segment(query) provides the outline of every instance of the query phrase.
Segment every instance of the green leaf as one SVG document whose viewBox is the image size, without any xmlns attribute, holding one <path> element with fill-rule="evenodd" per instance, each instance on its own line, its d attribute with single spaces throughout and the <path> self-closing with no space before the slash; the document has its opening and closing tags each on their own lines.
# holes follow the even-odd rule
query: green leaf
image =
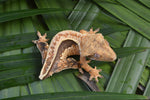
<svg viewBox="0 0 150 100">
<path fill-rule="evenodd" d="M 101 2 L 98 0 L 94 0 L 96 3 L 108 11 L 119 19 L 121 20 L 134 29 L 147 38 L 150 39 L 150 31 L 148 31 L 149 29 L 150 23 L 140 17 L 126 8 L 120 5 L 111 3 Z"/>
<path fill-rule="evenodd" d="M 142 72 L 145 67 L 145 64 L 149 65 L 145 59 L 147 59 L 145 56 L 149 47 L 149 43 L 140 41 L 144 41 L 141 36 L 140 40 L 138 36 L 134 36 L 134 40 L 129 41 L 129 37 L 131 37 L 131 34 L 128 35 L 126 31 L 132 28 L 145 35 L 146 34 L 149 36 L 148 28 L 149 22 L 141 16 L 148 16 L 135 13 L 139 10 L 133 9 L 133 10 L 126 8 L 133 5 L 123 5 L 115 0 L 98 0 L 102 5 L 104 4 L 103 8 L 97 5 L 93 1 L 89 0 L 37 0 L 20 0 L 6 0 L 0 3 L 0 13 L 5 14 L 12 11 L 17 13 L 17 11 L 28 11 L 44 9 L 52 9 L 44 12 L 40 11 L 36 11 L 32 14 L 30 12 L 23 15 L 19 12 L 22 17 L 17 16 L 21 16 L 16 14 L 16 15 L 9 16 L 3 21 L 8 21 L 0 24 L 0 61 L 0 77 L 1 81 L 0 85 L 2 90 L 0 92 L 0 99 L 4 98 L 13 97 L 24 95 L 28 95 L 29 96 L 38 93 L 34 99 L 38 98 L 39 93 L 54 93 L 55 94 L 46 94 L 52 96 L 52 95 L 56 96 L 49 99 L 54 99 L 59 96 L 59 92 L 67 92 L 66 96 L 73 96 L 69 92 L 79 91 L 91 91 L 87 89 L 87 85 L 76 78 L 73 74 L 73 72 L 78 70 L 68 70 L 55 74 L 51 77 L 41 81 L 37 81 L 40 70 L 42 66 L 41 63 L 41 57 L 39 53 L 35 53 L 39 49 L 31 47 L 35 45 L 31 41 L 38 38 L 35 31 L 40 30 L 41 34 L 48 30 L 48 38 L 51 39 L 59 31 L 69 29 L 73 29 L 77 30 L 84 29 L 88 31 L 91 27 L 95 28 L 100 28 L 102 33 L 109 42 L 112 47 L 118 49 L 117 52 L 118 57 L 125 57 L 118 60 L 115 68 L 121 63 L 123 65 L 120 76 L 115 78 L 122 79 L 121 82 L 114 79 L 115 83 L 113 84 L 117 86 L 113 90 L 118 92 L 117 89 L 126 93 L 135 93 L 138 84 L 141 77 Z M 95 61 L 93 61 L 89 64 L 93 67 L 96 66 L 103 69 L 101 74 L 105 77 L 103 79 L 99 79 L 98 87 L 104 91 L 107 86 L 108 81 L 113 83 L 113 79 L 109 80 L 113 70 L 115 62 L 111 63 Z M 89 99 L 93 98 L 98 97 L 99 93 L 96 95 L 91 96 L 92 92 L 80 96 L 76 98 L 79 99 Z M 116 11 L 119 11 L 119 15 L 118 15 L 110 10 L 114 11 L 111 7 L 118 8 Z M 130 42 L 133 45 L 127 45 L 123 48 L 122 46 L 125 40 L 126 40 L 125 44 Z M 109 95 L 101 94 L 106 96 L 103 98 L 106 100 L 107 96 L 111 99 L 114 95 Z M 106 6 L 110 6 L 109 13 L 104 9 L 102 9 Z M 14 55 L 20 53 L 25 53 L 28 52 L 32 52 L 34 53 L 26 54 Z M 114 73 L 118 74 L 119 70 L 114 69 L 113 75 Z M 43 96 L 43 99 L 47 99 L 45 94 L 39 94 Z M 145 93 L 149 90 L 149 85 L 147 85 Z M 58 11 L 50 11 L 54 8 L 58 9 Z M 132 15 L 132 19 L 128 20 L 125 20 Z M 67 99 L 76 99 L 75 97 L 70 97 Z M 146 24 L 143 24 L 142 23 L 143 19 L 146 22 Z M 137 2 L 141 5 L 142 0 Z M 18 86 L 22 84 L 27 84 L 23 86 Z M 125 14 L 133 13 L 130 15 L 125 15 Z M 123 64 L 122 60 L 126 58 Z M 143 78 L 148 81 L 147 77 Z M 77 95 L 83 94 L 81 92 Z M 35 15 L 41 15 L 39 16 L 33 16 Z M 140 21 L 136 20 L 140 18 Z M 135 20 L 136 24 L 133 24 Z M 8 55 L 12 55 L 14 56 L 6 56 Z M 133 59 L 136 61 L 133 63 Z M 146 29 L 144 28 L 147 25 Z M 17 18 L 17 20 L 13 19 Z M 112 84 L 112 88 L 114 87 Z M 15 86 L 17 87 L 10 87 Z"/>
<path fill-rule="evenodd" d="M 123 46 L 122 45 L 124 42 L 126 38 L 128 31 L 124 31 L 122 32 L 117 32 L 106 35 L 105 38 L 109 43 L 111 47 L 115 48 L 119 48 Z"/>
<path fill-rule="evenodd" d="M 20 89 L 19 85 L 18 87 L 13 87 L 1 90 L 0 92 L 1 96 L 0 94 L 0 99 L 8 98 L 13 97 L 20 96 L 18 92 Z"/>
<path fill-rule="evenodd" d="M 82 89 L 79 84 L 75 78 L 72 73 L 72 71 L 61 71 L 63 72 L 56 74 L 58 75 L 53 75 L 53 77 L 46 79 L 48 80 L 38 81 L 36 80 L 39 80 L 38 77 L 40 70 L 42 66 L 41 61 L 41 57 L 39 53 L 30 53 L 28 54 L 22 54 L 9 56 L 5 56 L 0 58 L 0 70 L 1 68 L 0 75 L 0 90 L 7 87 L 8 89 L 8 87 L 20 85 L 28 83 L 35 81 L 37 81 L 38 82 L 36 82 L 29 84 L 31 94 L 32 93 L 42 93 L 40 92 L 42 91 L 52 92 L 57 91 L 55 92 L 68 91 L 81 91 Z M 37 89 L 42 88 L 42 89 L 41 91 L 40 91 Z M 49 87 L 51 87 L 52 88 L 47 88 L 46 85 Z M 40 63 L 37 63 L 38 62 Z"/>
<path fill-rule="evenodd" d="M 150 8 L 150 1 L 148 0 L 138 0 L 145 5 Z"/>
<path fill-rule="evenodd" d="M 0 39 L 1 40 L 0 47 L 0 53 L 8 51 L 17 49 L 30 47 L 34 45 L 34 43 L 32 43 L 32 40 L 36 40 L 37 38 L 37 36 L 35 32 L 33 32 L 29 33 L 31 32 L 24 34 L 20 34 L 8 36 L 1 36 Z M 47 38 L 51 39 L 58 31 L 58 30 L 54 31 L 46 31 L 47 34 L 48 32 L 48 34 Z M 45 32 L 40 32 L 43 33 Z M 4 46 L 5 44 L 5 48 Z"/>
<path fill-rule="evenodd" d="M 25 10 L 21 10 L 8 12 L 2 13 L 0 15 L 0 23 L 3 22 L 9 21 L 13 20 L 27 17 L 41 14 L 49 13 L 53 13 L 65 11 L 71 11 L 67 9 L 57 8 L 44 8 L 42 9 L 36 9 L 28 10 L 30 9 Z"/>
<path fill-rule="evenodd" d="M 0 89 L 6 88 L 7 86 L 7 88 L 13 86 L 20 85 L 32 82 L 36 80 L 38 80 L 38 76 L 37 76 L 36 72 L 33 72 L 37 69 L 35 68 L 25 67 L 27 68 L 19 68 L 10 70 L 4 71 L 0 73 L 1 77 L 0 75 Z"/>
<path fill-rule="evenodd" d="M 144 96 L 150 96 L 150 80 L 149 80 L 145 90 L 144 92 Z"/>
<path fill-rule="evenodd" d="M 29 47 L 33 45 L 32 40 L 36 39 L 36 37 L 35 33 L 31 33 L 27 34 L 20 34 L 8 36 L 1 36 L 0 39 L 1 40 L 0 47 L 0 53 L 12 50 L 23 48 Z M 5 48 L 4 46 L 5 44 Z"/>
<path fill-rule="evenodd" d="M 137 85 L 138 85 L 140 79 L 145 66 L 147 60 L 146 59 L 148 58 L 149 50 L 145 50 L 147 51 L 136 54 L 125 57 L 118 60 L 116 65 L 109 82 L 106 89 L 107 92 L 111 92 L 126 93 L 135 93 Z M 150 46 L 150 42 L 141 36 L 137 34 L 133 31 L 130 31 L 128 36 L 124 45 L 124 47 L 134 46 L 139 47 Z"/>
<path fill-rule="evenodd" d="M 0 72 L 0 90 L 7 87 L 7 88 L 13 86 L 20 85 L 35 81 L 36 80 L 38 80 L 38 76 L 40 68 L 41 65 L 42 67 L 41 63 L 37 63 L 39 64 L 36 63 L 41 61 L 40 57 L 34 54 L 34 55 L 30 53 L 31 54 L 23 54 L 8 56 L 1 57 L 0 60 L 1 61 L 0 64 L 1 69 Z"/>
<path fill-rule="evenodd" d="M 8 99 L 7 100 L 40 100 L 42 99 L 43 100 L 43 99 L 50 100 L 80 100 L 78 99 L 87 100 L 92 100 L 90 99 L 96 100 L 100 100 L 98 99 L 105 100 L 122 100 L 137 99 L 147 99 L 147 97 L 145 96 L 140 95 L 124 94 L 111 93 L 101 92 L 60 92 L 58 93 L 52 93 L 38 94 L 25 96 L 10 98 L 6 98 Z M 7 99 L 1 99 L 3 100 Z"/>
<path fill-rule="evenodd" d="M 24 67 L 28 67 L 37 66 L 36 61 L 38 61 L 42 58 L 41 57 L 39 53 L 30 53 L 26 54 L 20 54 L 16 55 L 4 56 L 0 58 L 0 71 L 8 70 L 18 68 Z"/>
<path fill-rule="evenodd" d="M 42 15 L 45 22 L 49 29 L 50 30 L 60 30 L 71 29 L 70 25 L 68 21 L 68 20 L 64 14 L 64 12 L 59 12 L 61 13 L 57 13 L 49 14 L 50 13 L 44 14 Z M 35 2 L 38 8 L 41 9 L 47 8 L 52 9 L 55 7 L 56 9 L 56 7 L 60 9 L 62 9 L 61 6 L 60 6 L 58 1 L 52 0 L 49 1 L 45 0 L 39 1 L 41 0 L 35 0 Z"/>
<path fill-rule="evenodd" d="M 73 9 L 78 10 L 80 11 L 72 11 L 68 18 L 68 21 L 69 19 L 71 25 L 74 30 L 79 30 L 84 29 L 88 31 L 89 31 L 89 29 L 93 27 L 94 29 L 99 28 L 100 28 L 100 32 L 104 33 L 102 34 L 104 35 L 118 31 L 124 31 L 129 29 L 129 27 L 123 23 L 116 19 L 113 18 L 115 17 L 110 16 L 106 13 L 105 13 L 96 5 L 94 3 L 87 0 L 80 0 L 77 4 L 75 8 Z"/>
<path fill-rule="evenodd" d="M 146 7 L 136 1 L 132 0 L 117 0 L 118 2 L 122 4 L 122 5 L 126 7 L 130 10 L 132 11 L 146 20 L 150 22 L 150 10 Z"/>
<path fill-rule="evenodd" d="M 114 50 L 116 53 L 118 58 L 126 57 L 127 56 L 141 52 L 143 52 L 147 50 L 145 49 L 150 49 L 150 47 L 124 47 L 122 48 L 115 48 Z"/>
<path fill-rule="evenodd" d="M 101 10 L 100 9 L 96 16 L 94 20 L 92 22 L 90 26 L 91 27 L 96 28 L 100 28 L 100 32 L 104 35 L 111 34 L 115 32 L 115 33 L 125 31 L 130 29 L 130 27 L 129 27 L 124 23 L 106 13 Z"/>
<path fill-rule="evenodd" d="M 146 67 L 144 70 L 140 80 L 140 84 L 145 87 L 146 87 L 146 86 L 148 82 L 150 73 L 149 68 Z"/>
<path fill-rule="evenodd" d="M 32 83 L 31 82 L 28 86 L 31 94 L 46 93 L 60 92 L 75 91 L 84 91 L 88 89 L 86 88 L 80 84 L 79 83 L 76 79 L 76 78 L 73 74 L 73 72 L 76 70 L 66 70 L 64 71 L 63 71 L 59 73 L 54 74 L 53 76 L 41 81 L 36 81 Z"/>
<path fill-rule="evenodd" d="M 80 0 L 77 4 L 74 9 L 77 10 L 81 10 L 77 12 L 74 12 L 74 11 L 68 16 L 68 20 L 69 20 L 71 25 L 74 30 L 78 30 L 85 29 L 85 30 L 89 29 L 91 23 L 92 23 L 96 16 L 99 11 L 99 9 L 96 5 L 91 2 L 87 0 Z"/>
</svg>

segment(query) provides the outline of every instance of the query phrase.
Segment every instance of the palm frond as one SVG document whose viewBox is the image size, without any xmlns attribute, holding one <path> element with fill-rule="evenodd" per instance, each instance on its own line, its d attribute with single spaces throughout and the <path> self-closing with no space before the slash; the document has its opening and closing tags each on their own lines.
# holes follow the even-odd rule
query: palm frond
<svg viewBox="0 0 150 100">
<path fill-rule="evenodd" d="M 137 0 L 139 1 L 131 0 L 63 0 L 1 0 L 0 3 L 0 99 L 28 99 L 26 98 L 35 99 L 40 99 L 42 96 L 42 99 L 79 99 L 83 98 L 88 99 L 96 99 L 103 98 L 101 99 L 112 98 L 117 99 L 128 98 L 132 98 L 143 99 L 148 97 L 144 97 L 149 95 L 149 89 L 150 85 L 149 76 L 150 71 L 149 70 L 150 62 L 149 51 L 150 45 L 149 41 L 150 37 L 149 27 L 150 25 L 149 12 L 150 4 L 149 0 Z M 41 61 L 41 56 L 37 49 L 34 46 L 31 41 L 37 39 L 36 33 L 38 29 L 42 34 L 47 33 L 48 34 L 47 38 L 52 39 L 52 37 L 60 31 L 69 29 L 79 31 L 80 29 L 84 29 L 88 31 L 91 27 L 95 28 L 101 28 L 100 32 L 104 35 L 106 39 L 117 53 L 118 59 L 112 63 L 104 62 L 93 61 L 89 64 L 93 67 L 96 66 L 102 69 L 102 74 L 104 78 L 98 80 L 100 81 L 96 84 L 101 91 L 102 92 L 82 92 L 85 91 L 93 91 L 83 81 L 78 79 L 74 73 L 78 73 L 78 70 L 68 70 L 55 74 L 51 77 L 47 79 L 40 81 L 38 78 L 39 73 L 42 66 Z M 103 93 L 104 91 L 123 93 L 142 94 L 145 96 L 130 95 L 119 94 L 111 93 Z"/>
</svg>

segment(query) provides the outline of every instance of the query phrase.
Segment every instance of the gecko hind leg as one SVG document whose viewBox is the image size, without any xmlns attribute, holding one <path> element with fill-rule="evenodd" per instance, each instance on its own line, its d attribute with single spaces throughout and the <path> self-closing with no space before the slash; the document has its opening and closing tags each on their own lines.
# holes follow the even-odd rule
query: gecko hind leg
<svg viewBox="0 0 150 100">
<path fill-rule="evenodd" d="M 65 59 L 67 60 L 67 65 L 74 69 L 78 69 L 81 74 L 83 74 L 84 73 L 80 65 L 79 61 L 77 61 L 73 58 L 69 58 Z"/>
<path fill-rule="evenodd" d="M 79 69 L 79 72 L 83 74 L 83 70 L 82 69 L 79 65 L 79 62 L 74 59 L 75 58 L 70 57 L 68 58 L 67 58 L 64 60 L 62 60 L 58 61 L 57 68 L 57 70 L 55 66 L 55 72 L 59 72 L 66 69 Z"/>
<path fill-rule="evenodd" d="M 42 58 L 42 64 L 44 64 L 46 57 L 48 49 L 49 46 L 47 42 L 49 39 L 46 39 L 47 34 L 46 33 L 42 36 L 40 32 L 38 30 L 37 34 L 39 38 L 38 40 L 32 40 L 33 43 L 35 43 L 41 54 Z"/>
<path fill-rule="evenodd" d="M 40 32 L 38 31 L 37 30 L 37 34 L 39 38 L 38 40 L 32 40 L 32 42 L 36 44 L 38 42 L 44 42 L 44 43 L 48 41 L 50 39 L 46 39 L 47 35 L 46 33 L 42 36 Z"/>
</svg>

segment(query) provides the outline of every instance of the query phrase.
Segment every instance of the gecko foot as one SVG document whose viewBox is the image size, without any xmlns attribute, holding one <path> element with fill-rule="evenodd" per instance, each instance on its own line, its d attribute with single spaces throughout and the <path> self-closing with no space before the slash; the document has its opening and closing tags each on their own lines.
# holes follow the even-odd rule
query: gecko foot
<svg viewBox="0 0 150 100">
<path fill-rule="evenodd" d="M 36 44 L 38 42 L 46 42 L 50 39 L 46 39 L 47 35 L 46 33 L 42 36 L 40 32 L 38 30 L 37 34 L 39 38 L 38 40 L 32 40 L 32 42 Z"/>
<path fill-rule="evenodd" d="M 82 30 L 80 30 L 80 33 L 85 34 L 96 34 L 100 29 L 99 28 L 94 31 L 93 32 L 93 28 L 91 28 L 90 31 Z"/>
<path fill-rule="evenodd" d="M 91 28 L 89 32 L 90 34 L 94 34 L 98 32 L 100 29 L 99 28 L 94 31 L 93 32 L 93 28 Z"/>
<path fill-rule="evenodd" d="M 78 68 L 80 73 L 83 74 L 84 74 L 84 70 L 83 72 L 82 68 Z"/>
<path fill-rule="evenodd" d="M 90 76 L 89 80 L 92 80 L 94 77 L 97 83 L 98 81 L 98 77 L 101 78 L 103 78 L 103 76 L 98 73 L 102 71 L 102 69 L 96 69 L 96 65 L 95 68 L 89 71 Z"/>
</svg>

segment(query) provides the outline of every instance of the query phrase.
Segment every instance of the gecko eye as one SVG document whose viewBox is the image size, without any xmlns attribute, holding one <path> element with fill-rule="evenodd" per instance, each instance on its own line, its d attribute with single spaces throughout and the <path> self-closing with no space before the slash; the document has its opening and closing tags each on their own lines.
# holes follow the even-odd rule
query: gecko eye
<svg viewBox="0 0 150 100">
<path fill-rule="evenodd" d="M 92 54 L 94 55 L 89 55 L 88 58 L 90 58 L 92 60 L 96 60 L 100 58 L 100 55 L 96 53 Z"/>
<path fill-rule="evenodd" d="M 96 53 L 94 55 L 95 58 L 100 58 L 100 55 Z"/>
</svg>

